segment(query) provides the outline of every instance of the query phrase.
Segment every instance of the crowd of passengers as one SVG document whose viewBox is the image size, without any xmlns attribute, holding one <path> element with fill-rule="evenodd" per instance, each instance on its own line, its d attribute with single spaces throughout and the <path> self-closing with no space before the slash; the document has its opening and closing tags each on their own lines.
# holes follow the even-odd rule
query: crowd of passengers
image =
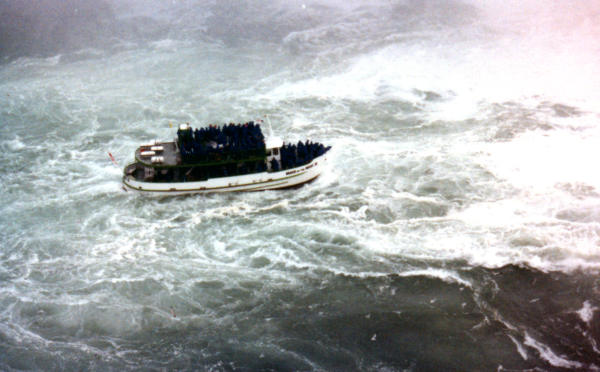
<svg viewBox="0 0 600 372">
<path fill-rule="evenodd" d="M 227 157 L 231 157 L 234 159 L 239 159 L 250 156 L 264 156 L 265 148 L 264 137 L 261 130 L 260 125 L 251 121 L 244 124 L 227 124 L 220 127 L 216 125 L 192 130 L 191 128 L 178 130 L 178 144 L 183 162 L 189 163 L 190 162 L 223 160 Z"/>
<path fill-rule="evenodd" d="M 182 159 L 184 163 L 190 163 L 202 161 L 215 161 L 237 159 L 242 159 L 252 156 L 261 157 L 265 156 L 265 147 L 264 138 L 259 124 L 250 121 L 244 124 L 226 124 L 221 127 L 214 125 L 193 130 L 190 128 L 177 130 L 178 144 Z M 284 144 L 280 149 L 280 161 L 274 158 L 270 162 L 272 171 L 284 170 L 310 163 L 313 159 L 326 153 L 331 147 L 318 143 L 314 143 L 307 140 L 305 143 L 300 141 L 296 144 Z M 232 173 L 243 174 L 254 171 L 263 171 L 263 169 L 246 170 L 244 165 L 242 169 L 233 172 L 224 167 L 221 172 L 214 170 L 221 176 L 226 176 Z"/>
<path fill-rule="evenodd" d="M 326 153 L 332 146 L 325 147 L 322 143 L 314 143 L 307 140 L 305 143 L 299 141 L 296 145 L 292 144 L 286 144 L 284 143 L 280 150 L 280 154 L 281 164 L 274 157 L 271 161 L 271 168 L 273 171 L 284 170 L 310 163 L 313 159 Z"/>
</svg>

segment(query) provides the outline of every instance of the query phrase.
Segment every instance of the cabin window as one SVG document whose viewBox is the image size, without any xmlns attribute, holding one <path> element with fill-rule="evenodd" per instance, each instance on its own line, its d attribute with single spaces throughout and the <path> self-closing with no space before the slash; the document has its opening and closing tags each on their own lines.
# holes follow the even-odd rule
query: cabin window
<svg viewBox="0 0 600 372">
<path fill-rule="evenodd" d="M 268 156 L 272 156 L 272 150 L 269 150 L 268 152 Z"/>
<path fill-rule="evenodd" d="M 280 155 L 279 154 L 278 148 L 276 148 L 271 151 L 273 151 L 273 155 L 278 156 L 276 155 Z"/>
</svg>

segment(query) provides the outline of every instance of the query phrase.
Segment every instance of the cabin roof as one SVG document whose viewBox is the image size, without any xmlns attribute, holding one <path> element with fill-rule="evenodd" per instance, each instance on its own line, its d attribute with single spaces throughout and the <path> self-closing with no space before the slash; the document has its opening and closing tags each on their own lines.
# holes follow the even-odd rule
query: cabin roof
<svg viewBox="0 0 600 372">
<path fill-rule="evenodd" d="M 282 147 L 283 143 L 283 141 L 281 138 L 277 137 L 270 137 L 265 140 L 265 145 L 266 149 L 278 148 Z"/>
<path fill-rule="evenodd" d="M 175 166 L 179 164 L 181 160 L 179 153 L 177 150 L 175 142 L 164 142 L 160 143 L 156 142 L 155 144 L 150 145 L 143 145 L 136 150 L 135 155 L 136 159 L 142 163 L 147 165 L 152 166 L 152 156 L 163 156 L 163 161 L 157 165 L 166 166 Z M 152 151 L 151 149 L 156 146 L 162 147 L 162 151 Z M 151 155 L 143 156 L 142 153 L 146 151 L 150 151 L 155 153 Z"/>
</svg>

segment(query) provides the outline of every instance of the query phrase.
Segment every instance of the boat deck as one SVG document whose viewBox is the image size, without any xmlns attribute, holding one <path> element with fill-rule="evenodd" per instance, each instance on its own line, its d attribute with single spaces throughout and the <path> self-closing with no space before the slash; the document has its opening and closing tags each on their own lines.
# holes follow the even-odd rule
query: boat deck
<svg viewBox="0 0 600 372">
<path fill-rule="evenodd" d="M 178 150 L 175 142 L 164 142 L 150 145 L 144 145 L 139 147 L 135 152 L 135 156 L 136 160 L 146 165 L 151 166 L 161 165 L 164 166 L 175 166 L 181 164 L 181 156 Z M 152 158 L 154 157 L 162 157 L 162 161 L 159 163 L 153 163 Z M 158 148 L 163 148 L 160 150 L 155 150 Z"/>
</svg>

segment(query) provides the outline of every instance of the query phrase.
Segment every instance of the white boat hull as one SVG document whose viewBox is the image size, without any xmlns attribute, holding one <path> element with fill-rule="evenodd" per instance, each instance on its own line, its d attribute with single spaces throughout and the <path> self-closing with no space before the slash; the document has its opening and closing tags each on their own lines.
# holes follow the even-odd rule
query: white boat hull
<svg viewBox="0 0 600 372">
<path fill-rule="evenodd" d="M 214 178 L 203 181 L 191 182 L 146 182 L 135 180 L 132 176 L 124 175 L 123 180 L 124 187 L 128 191 L 133 191 L 148 195 L 180 195 L 204 193 L 244 191 L 255 191 L 279 189 L 297 186 L 312 181 L 320 175 L 325 165 L 326 159 L 326 155 L 322 155 L 314 159 L 308 164 L 298 167 L 276 172 L 264 172 L 238 176 Z"/>
</svg>

